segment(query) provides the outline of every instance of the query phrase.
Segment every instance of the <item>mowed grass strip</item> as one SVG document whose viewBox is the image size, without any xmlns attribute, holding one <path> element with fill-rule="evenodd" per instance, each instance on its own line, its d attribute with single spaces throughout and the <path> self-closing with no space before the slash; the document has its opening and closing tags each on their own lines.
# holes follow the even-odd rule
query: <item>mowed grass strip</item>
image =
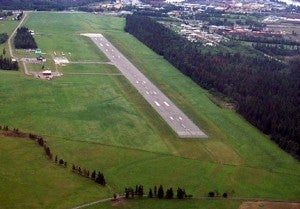
<svg viewBox="0 0 300 209">
<path fill-rule="evenodd" d="M 85 202 L 89 202 L 106 197 L 110 194 L 109 190 L 96 184 L 92 181 L 71 172 L 69 163 L 69 168 L 65 168 L 55 165 L 54 162 L 49 161 L 44 154 L 44 150 L 41 148 L 34 142 L 28 139 L 12 138 L 6 138 L 0 137 L 0 165 L 1 163 L 0 172 L 0 206 L 2 209 L 19 208 L 30 208 L 34 209 L 47 208 L 71 208 Z"/>
<path fill-rule="evenodd" d="M 0 100 L 0 120 L 4 124 L 18 128 L 22 130 L 35 133 L 49 137 L 49 136 L 61 138 L 68 140 L 93 141 L 98 143 L 135 148 L 158 152 L 168 153 L 166 145 L 161 141 L 156 129 L 142 112 L 139 107 L 132 103 L 130 98 L 137 94 L 124 78 L 120 76 L 103 76 L 99 75 L 83 76 L 66 75 L 59 79 L 54 80 L 50 82 L 29 77 L 25 77 L 15 74 L 0 72 Z M 88 72 L 89 67 L 94 68 L 88 64 L 85 68 Z"/>
<path fill-rule="evenodd" d="M 68 64 L 65 66 L 61 66 L 60 68 L 63 73 L 67 75 L 67 74 L 78 73 L 95 73 L 95 76 L 97 73 L 101 74 L 105 75 L 105 74 L 109 75 L 110 74 L 118 74 L 122 75 L 118 69 L 113 65 L 107 64 Z"/>
</svg>

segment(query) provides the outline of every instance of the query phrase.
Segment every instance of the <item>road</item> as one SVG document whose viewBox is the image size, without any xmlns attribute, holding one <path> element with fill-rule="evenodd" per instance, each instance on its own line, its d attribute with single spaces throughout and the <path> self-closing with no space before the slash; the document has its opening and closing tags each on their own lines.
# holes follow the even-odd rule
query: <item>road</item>
<svg viewBox="0 0 300 209">
<path fill-rule="evenodd" d="M 148 79 L 126 58 L 103 36 L 100 34 L 81 34 L 91 38 L 94 43 L 98 46 L 110 60 L 120 71 L 139 92 L 146 100 L 160 115 L 177 134 L 180 138 L 205 138 L 208 136 L 196 126 L 177 106 Z"/>
<path fill-rule="evenodd" d="M 8 40 L 9 51 L 12 58 L 13 57 L 14 57 L 12 48 L 11 44 L 11 40 L 19 27 L 23 24 L 24 21 L 27 17 L 27 13 L 25 12 L 23 13 L 23 17 L 22 19 L 11 35 Z"/>
</svg>

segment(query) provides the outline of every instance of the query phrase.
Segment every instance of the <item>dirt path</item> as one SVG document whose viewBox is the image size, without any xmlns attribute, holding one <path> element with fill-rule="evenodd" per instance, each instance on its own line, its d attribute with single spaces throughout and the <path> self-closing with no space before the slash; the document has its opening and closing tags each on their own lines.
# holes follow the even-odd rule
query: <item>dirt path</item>
<svg viewBox="0 0 300 209">
<path fill-rule="evenodd" d="M 260 201 L 256 201 L 252 202 L 246 201 L 247 202 L 243 202 L 239 207 L 239 209 L 299 209 L 300 207 L 300 203 L 294 203 L 282 202 L 278 202 Z"/>
<path fill-rule="evenodd" d="M 89 203 L 72 208 L 74 209 L 78 209 L 87 207 L 93 205 L 100 203 L 107 202 L 113 200 L 113 198 L 106 198 L 108 199 L 103 199 Z"/>
<path fill-rule="evenodd" d="M 8 40 L 8 43 L 10 55 L 12 57 L 14 57 L 12 48 L 12 44 L 11 41 L 17 30 L 23 23 L 27 17 L 27 12 L 25 12 L 23 13 L 23 17 L 22 19 L 11 35 Z"/>
<path fill-rule="evenodd" d="M 27 75 L 31 75 L 28 71 L 27 67 L 25 62 L 23 60 L 22 64 L 23 62 L 24 74 Z"/>
<path fill-rule="evenodd" d="M 204 196 L 202 197 L 194 197 L 191 199 L 202 200 L 209 200 L 213 201 L 216 200 L 231 201 L 229 200 L 236 201 L 243 201 L 241 205 L 240 205 L 238 209 L 300 209 L 300 200 L 298 201 L 281 200 L 262 198 L 250 198 L 234 197 L 230 198 L 216 197 L 212 198 L 210 197 Z M 113 198 L 105 198 L 107 199 L 103 199 L 89 203 L 78 206 L 73 208 L 74 209 L 86 208 L 86 207 L 100 203 L 106 202 L 114 200 Z M 125 196 L 120 196 L 116 199 L 125 198 Z M 144 195 L 145 198 L 148 195 Z"/>
</svg>

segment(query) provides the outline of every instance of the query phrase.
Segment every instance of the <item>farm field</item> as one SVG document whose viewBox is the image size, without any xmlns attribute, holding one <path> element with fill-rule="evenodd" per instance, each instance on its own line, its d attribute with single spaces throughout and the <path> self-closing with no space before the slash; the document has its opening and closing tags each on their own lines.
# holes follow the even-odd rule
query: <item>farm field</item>
<svg viewBox="0 0 300 209">
<path fill-rule="evenodd" d="M 51 81 L 45 81 L 26 76 L 19 72 L 0 72 L 0 123 L 26 131 L 44 136 L 52 150 L 64 159 L 81 165 L 89 169 L 98 169 L 103 171 L 107 182 L 114 192 L 122 193 L 125 187 L 143 183 L 146 193 L 150 187 L 162 184 L 165 189 L 169 187 L 184 187 L 186 191 L 196 197 L 206 196 L 209 191 L 230 192 L 233 197 L 243 197 L 289 199 L 300 199 L 300 167 L 298 162 L 281 150 L 264 135 L 233 111 L 216 106 L 208 97 L 208 92 L 199 87 L 183 75 L 162 58 L 150 50 L 132 36 L 123 31 L 124 19 L 116 17 L 85 14 L 42 13 L 30 13 L 25 25 L 39 34 L 35 37 L 39 47 L 45 52 L 48 60 L 53 51 L 71 53 L 68 58 L 72 61 L 109 61 L 93 44 L 89 39 L 80 35 L 82 33 L 101 33 L 107 38 L 197 124 L 209 135 L 208 139 L 179 139 L 153 109 L 144 100 L 122 75 L 111 75 L 119 72 L 112 65 L 92 64 L 69 64 L 58 68 L 66 75 Z M 12 139 L 0 139 L 0 159 L 8 159 L 3 162 L 1 177 L 6 170 L 18 167 L 18 173 L 5 172 L 6 178 L 21 178 L 22 171 L 35 170 L 39 167 L 55 167 L 50 172 L 57 172 L 56 176 L 71 175 L 66 179 L 77 186 L 49 195 L 58 185 L 66 183 L 49 179 L 46 190 L 39 176 L 27 176 L 28 184 L 35 184 L 34 192 L 41 190 L 48 196 L 46 204 L 39 197 L 28 202 L 31 208 L 63 208 L 75 206 L 112 196 L 112 192 L 93 184 L 87 183 L 85 178 L 73 177 L 72 172 L 54 166 L 42 157 L 41 151 L 28 141 L 20 143 Z M 149 208 L 154 205 L 158 208 L 195 208 L 200 205 L 206 208 L 238 208 L 240 201 L 209 201 L 194 199 L 180 202 L 176 201 L 140 200 L 127 202 L 119 208 Z M 13 181 L 0 188 L 0 194 L 4 193 L 6 188 L 10 189 L 12 197 L 16 197 L 19 203 L 28 198 L 12 191 L 19 182 Z M 11 208 L 17 202 L 12 198 L 6 198 L 4 208 Z M 110 208 L 110 203 L 103 203 L 94 208 Z M 88 72 L 105 74 L 75 75 Z M 25 153 L 29 153 L 27 158 L 17 161 Z M 70 199 L 60 194 L 64 192 L 68 192 Z M 97 191 L 92 195 L 87 195 L 86 191 Z M 8 154 L 13 151 L 17 152 L 15 157 Z M 11 141 L 6 146 L 5 140 Z M 32 161 L 35 156 L 38 162 Z M 21 161 L 23 166 L 18 166 Z M 51 64 L 45 64 L 51 68 Z"/>
</svg>

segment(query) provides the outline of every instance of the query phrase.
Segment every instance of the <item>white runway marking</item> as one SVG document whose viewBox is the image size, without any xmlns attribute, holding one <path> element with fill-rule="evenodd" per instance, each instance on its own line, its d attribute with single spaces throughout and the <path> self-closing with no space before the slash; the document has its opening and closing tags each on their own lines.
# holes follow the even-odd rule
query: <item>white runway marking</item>
<svg viewBox="0 0 300 209">
<path fill-rule="evenodd" d="M 94 43 L 98 46 L 111 61 L 137 90 L 138 90 L 145 99 L 157 112 L 173 130 L 177 133 L 179 137 L 184 138 L 205 138 L 208 136 L 198 128 L 174 103 L 163 93 L 146 77 L 123 55 L 104 37 L 100 34 L 81 34 L 91 38 Z M 94 39 L 100 37 L 103 41 L 104 47 L 100 47 L 98 41 Z M 120 59 L 114 59 L 114 57 L 118 57 Z M 184 120 L 184 124 L 182 123 Z"/>
</svg>

